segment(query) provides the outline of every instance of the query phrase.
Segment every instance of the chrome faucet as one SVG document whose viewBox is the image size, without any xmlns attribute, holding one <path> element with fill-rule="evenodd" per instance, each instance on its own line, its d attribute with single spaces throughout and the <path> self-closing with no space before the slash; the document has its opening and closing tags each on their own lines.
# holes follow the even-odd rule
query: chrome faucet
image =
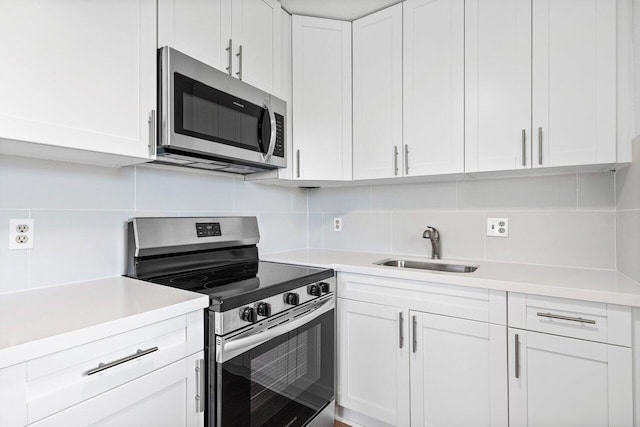
<svg viewBox="0 0 640 427">
<path fill-rule="evenodd" d="M 440 234 L 438 230 L 434 227 L 428 226 L 426 230 L 423 233 L 422 237 L 426 239 L 430 239 L 432 247 L 432 259 L 440 259 L 441 257 Z"/>
</svg>

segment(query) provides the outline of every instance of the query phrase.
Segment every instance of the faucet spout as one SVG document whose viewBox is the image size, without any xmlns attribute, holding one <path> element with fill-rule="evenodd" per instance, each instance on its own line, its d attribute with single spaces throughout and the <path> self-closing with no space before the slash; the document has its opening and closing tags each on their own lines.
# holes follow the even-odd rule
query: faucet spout
<svg viewBox="0 0 640 427">
<path fill-rule="evenodd" d="M 432 259 L 440 259 L 441 257 L 440 234 L 438 230 L 434 227 L 428 226 L 423 233 L 422 237 L 430 240 L 432 248 Z"/>
</svg>

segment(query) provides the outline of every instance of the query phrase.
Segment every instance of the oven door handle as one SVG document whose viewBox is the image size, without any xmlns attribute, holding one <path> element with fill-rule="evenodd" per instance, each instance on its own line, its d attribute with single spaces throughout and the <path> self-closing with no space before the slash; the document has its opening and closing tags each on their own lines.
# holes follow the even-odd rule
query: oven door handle
<svg viewBox="0 0 640 427">
<path fill-rule="evenodd" d="M 316 319 L 327 312 L 335 308 L 335 302 L 333 296 L 314 306 L 308 308 L 312 311 L 302 316 L 292 319 L 283 324 L 267 329 L 263 329 L 259 332 L 238 338 L 232 338 L 228 340 L 223 337 L 217 338 L 216 349 L 216 363 L 223 363 L 255 347 L 283 334 L 290 332 Z"/>
<path fill-rule="evenodd" d="M 270 135 L 269 146 L 267 152 L 264 156 L 264 162 L 269 163 L 274 152 L 277 134 L 277 124 L 274 112 L 269 102 L 265 100 L 264 106 L 269 116 L 270 123 L 271 129 Z"/>
</svg>

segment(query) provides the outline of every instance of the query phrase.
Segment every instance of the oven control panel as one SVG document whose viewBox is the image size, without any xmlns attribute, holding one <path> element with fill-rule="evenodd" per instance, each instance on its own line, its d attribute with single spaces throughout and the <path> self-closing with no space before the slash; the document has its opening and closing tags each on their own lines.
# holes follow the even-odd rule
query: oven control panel
<svg viewBox="0 0 640 427">
<path fill-rule="evenodd" d="M 205 237 L 212 237 L 221 236 L 221 230 L 220 223 L 216 222 L 209 223 L 196 223 L 196 232 L 198 238 Z"/>
<path fill-rule="evenodd" d="M 222 312 L 215 312 L 215 335 L 224 335 L 228 333 L 245 327 L 268 318 L 274 318 L 283 313 L 307 302 L 334 293 L 336 286 L 336 281 L 335 277 L 326 279 L 293 289 L 237 308 Z"/>
</svg>

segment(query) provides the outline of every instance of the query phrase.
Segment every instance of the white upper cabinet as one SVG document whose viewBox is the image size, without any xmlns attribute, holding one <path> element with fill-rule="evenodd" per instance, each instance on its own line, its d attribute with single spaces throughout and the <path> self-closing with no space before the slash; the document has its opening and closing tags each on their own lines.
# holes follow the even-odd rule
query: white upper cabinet
<svg viewBox="0 0 640 427">
<path fill-rule="evenodd" d="M 111 165 L 129 164 L 150 160 L 150 145 L 154 146 L 154 128 L 150 122 L 156 107 L 156 2 L 152 0 L 119 1 L 99 0 L 92 1 L 62 0 L 51 2 L 31 0 L 18 1 L 2 0 L 0 4 L 0 48 L 4 62 L 0 70 L 0 153 Z"/>
<path fill-rule="evenodd" d="M 466 0 L 465 8 L 465 172 L 471 172 L 531 168 L 531 0 Z"/>
<path fill-rule="evenodd" d="M 385 178 L 402 175 L 402 31 L 402 3 L 357 20 L 353 22 L 353 179 Z"/>
<path fill-rule="evenodd" d="M 406 176 L 457 173 L 464 171 L 464 0 L 408 0 L 403 3 L 404 11 L 403 90 L 404 170 Z"/>
<path fill-rule="evenodd" d="M 533 26 L 532 38 L 533 78 L 533 166 L 540 167 L 610 163 L 616 160 L 616 0 L 532 0 Z"/>
<path fill-rule="evenodd" d="M 169 45 L 180 51 L 265 91 L 279 96 L 281 88 L 280 79 L 280 64 L 281 6 L 277 0 L 159 0 L 158 23 L 158 46 Z"/>
<path fill-rule="evenodd" d="M 222 71 L 228 71 L 230 55 L 228 49 L 231 37 L 231 15 L 223 6 L 223 0 L 158 0 L 158 43 L 160 47 L 168 45 L 186 54 L 210 65 Z"/>
<path fill-rule="evenodd" d="M 280 31 L 281 7 L 279 2 L 272 0 L 232 0 L 232 38 L 236 54 L 232 57 L 235 63 L 233 75 L 244 81 L 267 92 L 280 95 Z"/>
<path fill-rule="evenodd" d="M 352 136 L 351 115 L 352 111 L 351 68 L 351 23 L 327 19 L 305 17 L 294 15 L 292 21 L 293 65 L 293 118 L 294 179 L 315 180 L 352 180 Z"/>
</svg>

